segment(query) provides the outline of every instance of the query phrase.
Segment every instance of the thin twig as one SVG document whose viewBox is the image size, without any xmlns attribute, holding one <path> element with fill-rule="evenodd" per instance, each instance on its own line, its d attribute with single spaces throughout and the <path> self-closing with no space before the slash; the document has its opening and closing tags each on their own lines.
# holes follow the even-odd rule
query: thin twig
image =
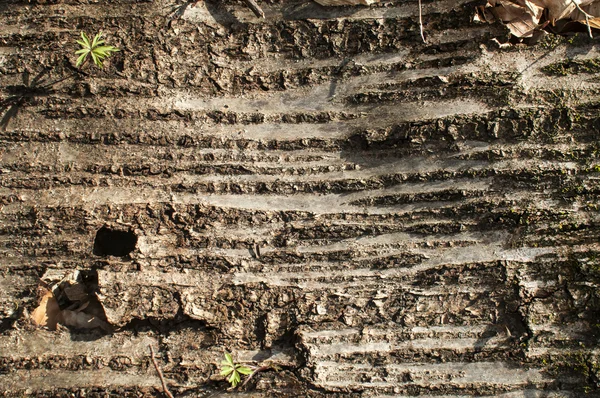
<svg viewBox="0 0 600 398">
<path fill-rule="evenodd" d="M 265 18 L 265 15 L 261 7 L 257 4 L 255 0 L 244 0 L 244 1 L 248 7 L 252 10 L 255 15 L 260 18 Z M 192 0 L 192 8 L 197 6 L 197 5 L 201 0 Z"/>
<path fill-rule="evenodd" d="M 585 19 L 588 32 L 590 38 L 593 38 L 591 27 L 589 23 L 589 17 L 595 18 L 594 17 L 588 14 L 588 13 L 581 9 L 581 8 L 578 3 L 574 0 L 571 0 L 572 2 L 580 12 L 584 14 Z"/>
<path fill-rule="evenodd" d="M 251 9 L 257 17 L 265 19 L 265 15 L 263 11 L 259 5 L 254 1 L 256 0 L 244 0 L 248 7 L 251 8 Z"/>
<path fill-rule="evenodd" d="M 72 78 L 76 75 L 74 73 L 73 75 L 69 75 L 65 77 L 59 79 L 42 86 L 40 86 L 41 88 L 46 89 L 50 88 L 55 85 L 70 78 Z"/>
<path fill-rule="evenodd" d="M 171 394 L 166 385 L 162 371 L 157 363 L 152 345 L 149 345 L 149 346 L 151 353 L 151 357 L 152 361 L 160 379 L 165 395 L 169 398 L 173 398 L 175 397 Z"/>
<path fill-rule="evenodd" d="M 423 27 L 422 14 L 422 4 L 421 0 L 418 0 L 419 10 L 419 18 L 420 32 L 422 39 L 424 43 L 426 42 L 425 40 Z"/>
<path fill-rule="evenodd" d="M 263 365 L 265 366 L 256 367 L 252 373 L 246 379 L 242 385 L 243 388 L 253 377 L 256 374 L 262 371 L 265 371 L 273 367 L 271 366 L 273 365 Z"/>
</svg>

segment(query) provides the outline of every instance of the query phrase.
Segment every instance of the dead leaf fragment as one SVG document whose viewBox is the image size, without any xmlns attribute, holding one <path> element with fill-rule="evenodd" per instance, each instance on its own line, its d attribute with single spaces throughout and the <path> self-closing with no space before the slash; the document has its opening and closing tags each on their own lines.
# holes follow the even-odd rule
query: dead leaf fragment
<svg viewBox="0 0 600 398">
<path fill-rule="evenodd" d="M 519 2 L 518 4 L 525 6 L 525 7 L 532 16 L 539 21 L 542 16 L 544 9 L 544 7 L 538 4 L 531 0 L 522 0 L 522 4 Z"/>
<path fill-rule="evenodd" d="M 554 27 L 559 20 L 573 20 L 587 25 L 584 13 L 578 10 L 578 6 L 592 16 L 600 15 L 600 0 L 488 0 L 487 5 L 478 7 L 473 21 L 482 21 L 491 23 L 498 20 L 504 22 L 514 36 L 521 38 L 533 37 L 535 32 L 545 28 L 549 23 Z M 600 27 L 600 19 L 588 17 L 590 27 L 596 28 Z M 564 28 L 562 23 L 559 32 Z"/>
<path fill-rule="evenodd" d="M 513 35 L 519 37 L 531 37 L 538 26 L 544 9 L 535 2 L 537 0 L 489 0 L 485 7 L 478 7 L 476 15 L 474 19 L 478 21 L 492 22 L 499 20 L 505 23 Z"/>
<path fill-rule="evenodd" d="M 539 17 L 531 13 L 530 8 L 513 3 L 509 1 L 501 0 L 496 3 L 500 5 L 494 8 L 492 12 L 496 14 L 497 18 L 507 23 L 508 26 L 512 34 L 518 37 L 531 37 L 539 22 Z M 541 15 L 541 10 L 538 14 Z"/>
<path fill-rule="evenodd" d="M 41 287 L 42 294 L 39 306 L 35 309 L 31 315 L 32 321 L 38 326 L 47 328 L 51 330 L 56 330 L 57 324 L 62 321 L 62 314 L 57 301 L 52 291 Z"/>
<path fill-rule="evenodd" d="M 589 26 L 596 29 L 600 29 L 600 0 L 586 6 L 581 7 L 583 11 L 590 15 L 594 18 L 588 18 Z M 582 24 L 587 25 L 586 21 L 585 14 L 580 11 L 576 9 L 570 16 L 570 18 Z"/>
<path fill-rule="evenodd" d="M 548 18 L 553 25 L 556 21 L 567 18 L 575 11 L 577 11 L 577 7 L 576 4 L 582 7 L 586 6 L 594 2 L 596 0 L 531 0 L 538 2 L 542 7 L 547 8 L 549 13 Z"/>
<path fill-rule="evenodd" d="M 42 278 L 42 284 L 39 288 L 39 305 L 32 313 L 30 317 L 34 324 L 54 331 L 60 325 L 81 329 L 101 328 L 106 332 L 111 332 L 112 328 L 105 320 L 105 314 L 102 306 L 98 301 L 96 295 L 93 291 L 93 287 L 89 287 L 84 281 L 83 274 L 79 271 L 65 273 L 47 272 Z"/>
<path fill-rule="evenodd" d="M 589 26 L 596 29 L 600 29 L 600 18 L 598 17 L 591 19 L 588 20 L 589 24 Z M 584 24 L 587 24 L 585 20 L 585 19 L 577 21 Z"/>
</svg>

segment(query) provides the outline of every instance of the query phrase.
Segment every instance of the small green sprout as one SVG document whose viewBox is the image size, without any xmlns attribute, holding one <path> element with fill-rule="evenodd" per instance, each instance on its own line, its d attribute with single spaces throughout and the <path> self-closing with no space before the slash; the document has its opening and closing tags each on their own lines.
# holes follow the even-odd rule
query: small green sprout
<svg viewBox="0 0 600 398">
<path fill-rule="evenodd" d="M 240 383 L 241 379 L 241 375 L 249 375 L 253 373 L 252 369 L 243 365 L 234 363 L 231 355 L 225 352 L 225 360 L 222 361 L 221 375 L 226 377 L 228 381 L 234 388 Z"/>
<path fill-rule="evenodd" d="M 88 55 L 91 55 L 94 64 L 100 68 L 102 68 L 104 59 L 111 55 L 111 53 L 120 51 L 121 50 L 113 46 L 103 45 L 106 41 L 102 39 L 102 32 L 97 33 L 91 42 L 87 35 L 82 31 L 81 36 L 82 40 L 78 40 L 76 41 L 82 48 L 76 51 L 75 54 L 79 55 L 77 60 L 76 67 L 79 67 L 85 63 Z"/>
</svg>

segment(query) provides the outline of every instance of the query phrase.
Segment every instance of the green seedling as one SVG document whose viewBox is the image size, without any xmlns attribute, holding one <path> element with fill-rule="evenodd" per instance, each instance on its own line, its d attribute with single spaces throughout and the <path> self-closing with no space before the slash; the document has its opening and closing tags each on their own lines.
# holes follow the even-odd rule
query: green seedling
<svg viewBox="0 0 600 398">
<path fill-rule="evenodd" d="M 106 42 L 102 37 L 102 31 L 95 35 L 93 40 L 91 41 L 83 31 L 81 35 L 82 40 L 77 40 L 77 43 L 82 47 L 74 53 L 79 56 L 77 60 L 76 67 L 79 67 L 84 64 L 87 60 L 88 55 L 90 55 L 95 65 L 102 69 L 104 59 L 111 55 L 114 52 L 121 51 L 118 48 L 107 45 L 102 45 Z"/>
<path fill-rule="evenodd" d="M 253 366 L 251 365 L 245 366 L 234 362 L 231 355 L 225 352 L 225 360 L 222 360 L 221 375 L 226 377 L 228 381 L 234 389 L 241 381 L 241 375 L 246 375 L 247 377 L 242 385 L 243 388 L 257 373 L 266 371 L 271 369 L 278 372 L 282 370 L 278 365 L 268 362 L 264 363 L 259 366 Z"/>
<path fill-rule="evenodd" d="M 220 363 L 222 364 L 221 371 L 221 375 L 226 377 L 228 381 L 233 387 L 235 387 L 240 383 L 241 379 L 241 375 L 249 375 L 254 372 L 250 368 L 234 362 L 231 355 L 227 353 L 224 353 L 225 359 Z"/>
</svg>

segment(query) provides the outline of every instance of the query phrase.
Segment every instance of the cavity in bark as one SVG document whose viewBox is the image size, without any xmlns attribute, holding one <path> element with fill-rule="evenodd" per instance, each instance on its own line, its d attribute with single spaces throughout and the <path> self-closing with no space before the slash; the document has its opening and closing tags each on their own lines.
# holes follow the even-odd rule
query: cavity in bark
<svg viewBox="0 0 600 398">
<path fill-rule="evenodd" d="M 114 230 L 106 227 L 102 227 L 98 231 L 95 236 L 93 254 L 101 256 L 117 256 L 122 257 L 127 255 L 133 251 L 137 242 L 137 237 L 134 232 L 128 231 Z"/>
</svg>

